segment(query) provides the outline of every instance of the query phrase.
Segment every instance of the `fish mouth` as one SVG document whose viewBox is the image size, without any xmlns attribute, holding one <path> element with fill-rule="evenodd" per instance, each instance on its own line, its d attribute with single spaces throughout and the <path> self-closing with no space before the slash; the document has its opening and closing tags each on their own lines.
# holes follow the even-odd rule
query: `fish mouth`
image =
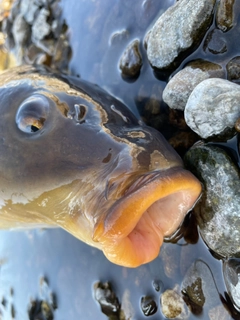
<svg viewBox="0 0 240 320">
<path fill-rule="evenodd" d="M 158 172 L 157 171 L 140 178 L 132 185 L 121 199 L 117 201 L 108 214 L 95 225 L 93 236 L 93 240 L 99 243 L 106 257 L 115 264 L 128 267 L 135 267 L 149 262 L 157 257 L 165 236 L 170 236 L 178 228 L 186 214 L 190 211 L 200 196 L 202 188 L 200 182 L 188 171 L 180 167 Z"/>
</svg>

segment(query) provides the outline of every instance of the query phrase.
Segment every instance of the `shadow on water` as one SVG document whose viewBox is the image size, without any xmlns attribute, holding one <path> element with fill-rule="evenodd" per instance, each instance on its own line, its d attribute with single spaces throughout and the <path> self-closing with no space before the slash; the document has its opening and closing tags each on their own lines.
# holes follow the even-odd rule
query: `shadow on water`
<svg viewBox="0 0 240 320">
<path fill-rule="evenodd" d="M 0 231 L 0 319 L 56 319 L 89 319 L 106 319 L 105 315 L 101 312 L 100 307 L 94 299 L 93 288 L 95 281 L 111 282 L 127 319 L 146 319 L 140 308 L 141 297 L 150 296 L 156 303 L 158 310 L 150 319 L 164 319 L 160 309 L 160 295 L 167 289 L 173 289 L 177 284 L 180 290 L 183 278 L 193 262 L 200 259 L 210 268 L 214 287 L 214 303 L 208 305 L 197 315 L 191 314 L 188 319 L 209 319 L 208 312 L 211 308 L 221 305 L 225 298 L 225 288 L 222 276 L 222 263 L 211 255 L 206 246 L 198 236 L 196 227 L 191 229 L 191 223 L 187 230 L 195 230 L 191 235 L 185 234 L 174 243 L 165 243 L 158 258 L 153 262 L 135 269 L 129 269 L 116 266 L 107 261 L 103 254 L 99 251 L 86 245 L 60 229 L 20 231 Z M 98 84 L 126 103 L 134 113 L 143 115 L 144 119 L 148 122 L 147 113 L 143 108 L 146 100 L 153 95 L 164 111 L 165 106 L 161 99 L 161 95 L 166 83 L 155 78 L 154 73 L 148 63 L 143 43 L 146 32 L 161 12 L 174 3 L 174 0 L 158 1 L 151 0 L 137 1 L 120 0 L 116 1 L 62 0 L 63 15 L 69 28 L 69 33 L 72 49 L 72 58 L 70 62 L 70 73 L 74 75 Z M 120 57 L 127 45 L 136 38 L 140 40 L 140 51 L 143 58 L 143 65 L 139 77 L 132 82 L 126 81 L 122 78 L 118 67 Z M 216 57 L 205 52 L 200 48 L 193 54 L 192 59 L 207 57 L 213 61 Z M 227 56 L 216 56 L 217 60 L 224 64 Z M 227 47 L 233 50 L 231 42 Z M 228 56 L 237 54 L 232 51 Z"/>
</svg>

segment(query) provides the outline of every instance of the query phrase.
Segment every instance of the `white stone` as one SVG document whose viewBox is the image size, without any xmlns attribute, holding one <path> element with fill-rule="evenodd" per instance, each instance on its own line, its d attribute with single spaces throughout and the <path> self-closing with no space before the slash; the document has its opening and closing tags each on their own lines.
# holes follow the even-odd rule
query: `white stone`
<svg viewBox="0 0 240 320">
<path fill-rule="evenodd" d="M 184 114 L 187 125 L 195 132 L 203 138 L 207 138 L 214 135 L 218 135 L 228 128 L 233 128 L 236 121 L 240 116 L 240 86 L 227 80 L 215 78 L 211 78 L 203 81 L 194 88 L 187 102 Z"/>
</svg>

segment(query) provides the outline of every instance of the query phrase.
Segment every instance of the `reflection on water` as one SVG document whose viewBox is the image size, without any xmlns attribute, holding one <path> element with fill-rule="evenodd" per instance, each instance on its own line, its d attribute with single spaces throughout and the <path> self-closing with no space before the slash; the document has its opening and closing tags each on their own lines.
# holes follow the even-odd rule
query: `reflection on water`
<svg viewBox="0 0 240 320">
<path fill-rule="evenodd" d="M 195 261 L 201 261 L 209 267 L 208 276 L 210 280 L 212 297 L 204 305 L 200 313 L 191 314 L 188 319 L 209 319 L 209 315 L 215 315 L 227 298 L 222 276 L 222 263 L 213 257 L 197 234 L 195 226 L 187 220 L 183 235 L 176 243 L 165 243 L 158 258 L 153 262 L 135 269 L 129 269 L 116 266 L 107 261 L 101 252 L 82 243 L 62 230 L 1 231 L 0 236 L 0 319 L 64 319 L 107 319 L 93 297 L 93 283 L 110 281 L 127 319 L 146 319 L 140 308 L 143 297 L 151 297 L 156 303 L 157 311 L 150 319 L 163 319 L 160 304 L 160 296 L 165 290 L 177 287 L 180 293 L 183 279 Z M 143 40 L 146 32 L 159 14 L 176 1 L 172 0 L 159 1 L 149 0 L 104 0 L 62 0 L 63 15 L 69 28 L 70 38 L 73 54 L 70 64 L 70 72 L 85 79 L 98 84 L 125 102 L 137 115 L 139 111 L 146 121 L 158 125 L 159 129 L 164 131 L 162 125 L 166 116 L 162 113 L 165 107 L 160 96 L 166 83 L 156 79 L 147 61 Z M 119 59 L 128 44 L 136 38 L 140 40 L 140 50 L 143 60 L 140 76 L 134 82 L 128 82 L 122 79 L 119 69 Z M 226 53 L 217 56 L 203 51 L 202 46 L 181 65 L 194 58 L 204 57 L 217 62 L 225 66 L 228 60 L 237 53 L 238 48 L 233 46 L 235 34 L 234 29 L 225 36 L 228 49 Z M 148 119 L 154 107 L 158 109 L 153 119 Z M 238 313 L 227 319 L 238 319 Z M 154 104 L 149 104 L 150 98 L 154 97 Z M 151 109 L 149 113 L 146 105 Z"/>
</svg>

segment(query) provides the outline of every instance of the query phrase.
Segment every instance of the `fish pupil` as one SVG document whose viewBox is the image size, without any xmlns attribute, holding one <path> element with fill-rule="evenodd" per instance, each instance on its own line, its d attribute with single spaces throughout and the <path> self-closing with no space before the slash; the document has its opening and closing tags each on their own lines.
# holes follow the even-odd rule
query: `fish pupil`
<svg viewBox="0 0 240 320">
<path fill-rule="evenodd" d="M 31 125 L 31 132 L 36 132 L 40 129 L 39 128 L 33 125 Z"/>
</svg>

